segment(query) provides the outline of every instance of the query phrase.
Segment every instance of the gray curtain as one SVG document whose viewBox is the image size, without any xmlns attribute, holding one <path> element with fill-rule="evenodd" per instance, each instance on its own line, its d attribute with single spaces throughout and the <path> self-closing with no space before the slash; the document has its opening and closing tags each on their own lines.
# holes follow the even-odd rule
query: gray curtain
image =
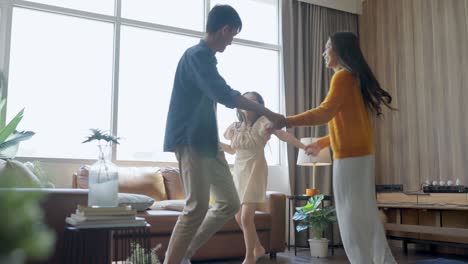
<svg viewBox="0 0 468 264">
<path fill-rule="evenodd" d="M 326 96 L 329 88 L 332 71 L 325 68 L 322 56 L 325 44 L 331 34 L 337 31 L 349 31 L 357 33 L 358 25 L 358 19 L 357 15 L 305 3 L 294 0 L 282 0 L 282 29 L 285 93 L 285 99 L 286 115 L 295 115 L 318 106 Z M 297 150 L 294 146 L 288 145 L 288 157 L 291 194 L 304 194 L 306 188 L 312 187 L 312 168 L 296 166 Z M 332 166 L 317 167 L 316 186 L 325 194 L 332 194 Z M 290 131 L 298 138 L 323 136 L 329 133 L 326 125 L 314 127 L 305 127 L 295 128 Z"/>
</svg>

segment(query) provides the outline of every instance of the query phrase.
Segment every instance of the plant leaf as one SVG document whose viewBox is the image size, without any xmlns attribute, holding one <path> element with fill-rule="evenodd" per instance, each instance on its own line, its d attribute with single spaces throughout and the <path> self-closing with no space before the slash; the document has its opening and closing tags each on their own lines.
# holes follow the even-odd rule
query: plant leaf
<svg viewBox="0 0 468 264">
<path fill-rule="evenodd" d="M 294 214 L 293 219 L 294 220 L 304 220 L 307 216 L 305 214 L 301 213 L 297 212 L 299 213 Z"/>
<path fill-rule="evenodd" d="M 309 227 L 307 225 L 301 224 L 297 226 L 296 225 L 296 229 L 299 233 L 300 232 L 307 229 Z"/>
<path fill-rule="evenodd" d="M 6 120 L 5 119 L 5 115 L 3 114 L 4 110 L 3 109 L 6 103 L 6 99 L 4 97 L 0 102 L 0 130 L 1 130 L 5 127 L 6 123 L 5 125 Z"/>
<path fill-rule="evenodd" d="M 15 133 L 13 136 L 4 142 L 0 144 L 0 151 L 1 151 L 7 148 L 15 145 L 22 141 L 30 139 L 35 133 L 31 131 L 23 131 L 21 132 Z"/>
<path fill-rule="evenodd" d="M 81 143 L 85 143 L 90 142 L 94 140 L 103 140 L 109 143 L 110 142 L 117 144 L 119 144 L 118 140 L 121 138 L 109 134 L 100 129 L 90 129 L 91 131 L 91 135 L 90 135 Z"/>
<path fill-rule="evenodd" d="M 303 209 L 303 207 L 296 207 L 296 211 L 302 211 Z"/>
<path fill-rule="evenodd" d="M 0 131 L 0 143 L 2 143 L 15 131 L 17 126 L 23 117 L 24 109 L 24 108 L 19 112 L 18 112 L 16 116 L 8 123 L 5 128 Z"/>
</svg>

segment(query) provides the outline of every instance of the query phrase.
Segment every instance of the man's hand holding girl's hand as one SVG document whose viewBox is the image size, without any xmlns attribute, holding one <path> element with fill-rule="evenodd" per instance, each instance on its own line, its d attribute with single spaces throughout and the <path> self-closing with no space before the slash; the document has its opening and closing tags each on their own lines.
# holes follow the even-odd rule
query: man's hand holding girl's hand
<svg viewBox="0 0 468 264">
<path fill-rule="evenodd" d="M 305 147 L 305 151 L 307 155 L 311 155 L 315 156 L 318 155 L 321 149 L 318 143 L 316 142 L 311 144 L 310 144 Z"/>
</svg>

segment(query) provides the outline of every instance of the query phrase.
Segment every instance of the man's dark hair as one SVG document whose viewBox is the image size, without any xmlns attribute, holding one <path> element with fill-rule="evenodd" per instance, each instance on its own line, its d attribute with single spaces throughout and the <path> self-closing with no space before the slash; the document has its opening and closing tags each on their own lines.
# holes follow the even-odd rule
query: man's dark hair
<svg viewBox="0 0 468 264">
<path fill-rule="evenodd" d="M 208 18 L 206 26 L 206 33 L 214 33 L 223 27 L 227 25 L 233 28 L 237 28 L 240 33 L 242 26 L 242 22 L 240 17 L 236 10 L 232 7 L 228 5 L 215 5 L 208 14 Z"/>
</svg>

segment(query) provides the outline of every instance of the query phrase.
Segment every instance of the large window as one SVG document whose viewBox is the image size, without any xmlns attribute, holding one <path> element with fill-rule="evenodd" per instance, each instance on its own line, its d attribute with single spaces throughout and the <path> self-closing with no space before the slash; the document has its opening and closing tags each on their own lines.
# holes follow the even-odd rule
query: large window
<svg viewBox="0 0 468 264">
<path fill-rule="evenodd" d="M 204 0 L 168 0 L 164 1 L 146 0 L 122 0 L 122 17 L 130 19 L 142 21 L 175 27 L 199 31 L 203 31 L 204 29 L 203 21 L 204 9 Z"/>
<path fill-rule="evenodd" d="M 244 46 L 238 45 L 231 45 L 224 53 L 217 55 L 219 63 L 219 71 L 225 78 L 232 88 L 242 92 L 255 91 L 259 93 L 263 98 L 265 102 L 265 106 L 274 111 L 278 111 L 279 107 L 279 83 L 278 78 L 279 74 L 278 63 L 278 53 L 275 51 Z M 222 136 L 226 128 L 233 122 L 237 121 L 235 110 L 227 108 L 223 106 L 218 106 L 218 123 L 221 140 L 223 140 Z M 265 153 L 268 161 L 272 164 L 278 164 L 279 142 L 274 135 L 268 143 Z M 228 161 L 232 162 L 234 157 L 227 155 Z"/>
<path fill-rule="evenodd" d="M 18 1 L 12 0 L 13 5 L 9 61 L 9 77 L 7 114 L 8 120 L 22 108 L 27 108 L 19 129 L 36 131 L 36 135 L 30 140 L 22 143 L 19 156 L 67 159 L 94 159 L 96 152 L 93 145 L 80 144 L 91 128 L 107 129 L 123 139 L 113 155 L 116 160 L 160 162 L 176 160 L 173 153 L 163 153 L 163 144 L 166 118 L 176 66 L 183 52 L 202 38 L 208 9 L 217 4 L 230 4 L 238 11 L 243 21 L 242 31 L 224 53 L 217 53 L 219 71 L 233 88 L 242 92 L 257 91 L 263 96 L 267 107 L 275 111 L 279 111 L 280 72 L 278 34 L 278 0 L 189 0 L 165 1 L 135 0 L 75 0 L 69 1 L 47 0 Z M 218 124 L 221 140 L 223 131 L 232 123 L 236 121 L 235 110 L 218 105 Z M 279 142 L 273 137 L 266 148 L 268 164 L 277 164 L 279 160 Z"/>
<path fill-rule="evenodd" d="M 238 38 L 273 44 L 278 44 L 278 38 L 279 34 L 278 27 L 278 0 L 211 0 L 211 6 L 218 4 L 228 4 L 234 7 L 240 15 L 243 22 L 243 26 L 242 30 L 238 36 Z"/>
<path fill-rule="evenodd" d="M 166 118 L 174 75 L 179 58 L 186 48 L 195 44 L 199 41 L 193 37 L 125 26 L 122 26 L 121 40 L 119 102 L 118 117 L 118 134 L 125 138 L 118 149 L 117 158 L 125 160 L 164 161 L 173 160 L 175 156 L 171 153 L 166 153 L 162 151 Z"/>
<path fill-rule="evenodd" d="M 77 10 L 97 13 L 109 15 L 114 15 L 114 4 L 115 0 L 97 0 L 99 1 L 93 0 L 30 0 L 31 2 L 35 2 L 45 4 L 52 5 L 60 7 L 73 9 Z"/>
<path fill-rule="evenodd" d="M 35 157 L 60 158 L 94 158 L 96 151 L 88 144 L 80 144 L 88 128 L 98 127 L 109 130 L 111 122 L 113 25 L 109 23 L 19 8 L 14 8 L 13 13 L 13 24 L 12 28 L 8 98 L 8 112 L 9 119 L 25 106 L 25 114 L 18 129 L 35 131 L 36 135 L 31 140 L 22 142 L 19 155 Z"/>
</svg>

